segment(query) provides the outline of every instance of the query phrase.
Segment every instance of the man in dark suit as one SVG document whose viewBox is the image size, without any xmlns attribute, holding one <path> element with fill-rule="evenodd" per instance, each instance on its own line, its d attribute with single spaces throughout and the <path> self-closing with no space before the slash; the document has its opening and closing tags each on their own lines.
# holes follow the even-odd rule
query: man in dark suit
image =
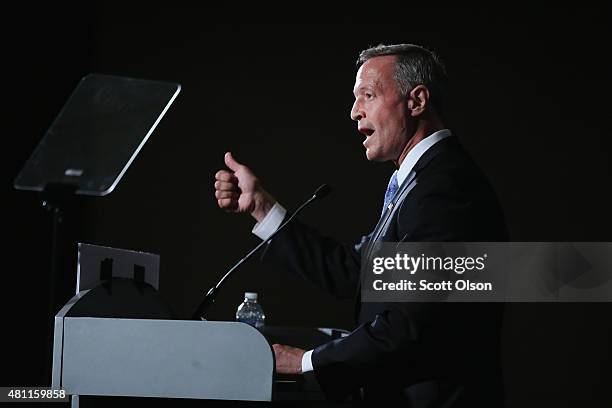
<svg viewBox="0 0 612 408">
<path fill-rule="evenodd" d="M 501 406 L 503 401 L 499 354 L 500 307 L 494 304 L 391 302 L 360 302 L 360 271 L 362 258 L 367 257 L 374 244 L 382 242 L 501 241 L 506 239 L 504 222 L 495 194 L 480 171 L 443 123 L 446 72 L 438 57 L 430 51 L 415 45 L 404 44 L 371 48 L 360 53 L 351 118 L 357 122 L 359 132 L 365 135 L 364 145 L 368 160 L 393 161 L 398 169 L 391 177 L 381 218 L 373 232 L 355 245 L 348 245 L 320 235 L 313 229 L 299 222 L 289 225 L 275 237 L 267 253 L 282 261 L 288 268 L 341 298 L 356 298 L 357 328 L 348 336 L 307 351 L 284 345 L 274 345 L 278 373 L 313 373 L 324 392 L 331 398 L 342 398 L 362 388 L 364 399 L 404 400 L 409 406 Z M 264 239 L 276 230 L 287 213 L 265 189 L 249 168 L 239 163 L 228 152 L 224 160 L 231 171 L 221 170 L 215 176 L 216 197 L 221 208 L 232 211 L 250 213 L 258 222 L 253 232 Z"/>
</svg>

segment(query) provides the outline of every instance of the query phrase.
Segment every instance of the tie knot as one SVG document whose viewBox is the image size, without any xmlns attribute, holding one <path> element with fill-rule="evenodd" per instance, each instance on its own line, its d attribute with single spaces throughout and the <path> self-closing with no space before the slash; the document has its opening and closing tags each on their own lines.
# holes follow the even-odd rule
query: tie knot
<svg viewBox="0 0 612 408">
<path fill-rule="evenodd" d="M 391 201 L 399 188 L 397 177 L 397 171 L 395 171 L 391 177 L 386 191 L 385 194 L 384 201 L 384 205 L 382 211 L 384 213 L 388 206 Z"/>
</svg>

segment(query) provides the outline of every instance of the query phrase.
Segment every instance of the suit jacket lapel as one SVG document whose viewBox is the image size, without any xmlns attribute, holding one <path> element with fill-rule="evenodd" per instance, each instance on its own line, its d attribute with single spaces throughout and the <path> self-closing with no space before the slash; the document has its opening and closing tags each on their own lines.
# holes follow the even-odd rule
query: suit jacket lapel
<svg viewBox="0 0 612 408">
<path fill-rule="evenodd" d="M 406 179 L 383 213 L 377 224 L 371 237 L 370 244 L 367 249 L 367 257 L 369 257 L 376 244 L 384 234 L 388 228 L 391 220 L 397 209 L 398 205 L 408 194 L 417 183 L 416 174 L 415 172 L 411 172 Z"/>
<path fill-rule="evenodd" d="M 391 202 L 388 208 L 386 208 L 370 236 L 369 242 L 362 246 L 361 252 L 362 264 L 364 259 L 368 259 L 387 230 L 399 204 L 405 199 L 409 193 L 417 184 L 419 172 L 426 167 L 437 154 L 444 149 L 457 145 L 456 137 L 451 136 L 435 144 L 422 155 L 415 165 L 415 166 L 398 190 Z M 357 288 L 355 308 L 355 316 L 357 319 L 361 305 L 360 299 L 361 287 L 361 277 Z"/>
</svg>

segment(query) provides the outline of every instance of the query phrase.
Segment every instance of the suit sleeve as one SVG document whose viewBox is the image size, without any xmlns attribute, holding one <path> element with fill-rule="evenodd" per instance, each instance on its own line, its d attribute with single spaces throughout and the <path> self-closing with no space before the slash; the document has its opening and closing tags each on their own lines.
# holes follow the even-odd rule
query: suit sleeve
<svg viewBox="0 0 612 408">
<path fill-rule="evenodd" d="M 269 245 L 267 253 L 277 259 L 290 271 L 310 281 L 320 288 L 341 299 L 350 299 L 354 297 L 358 286 L 361 265 L 360 258 L 361 247 L 367 243 L 369 236 L 363 237 L 357 245 L 345 244 L 334 239 L 322 236 L 314 229 L 301 223 L 296 219 L 275 237 Z"/>
<path fill-rule="evenodd" d="M 436 347 L 439 343 L 436 336 L 444 336 L 443 327 L 436 327 L 445 316 L 446 305 L 418 303 L 390 304 L 381 305 L 381 311 L 372 320 L 361 325 L 346 337 L 326 343 L 314 349 L 312 356 L 314 373 L 319 384 L 329 399 L 340 399 L 366 384 L 371 386 L 378 384 L 385 387 L 394 388 L 402 387 L 422 381 L 442 372 L 440 369 L 445 353 Z"/>
</svg>

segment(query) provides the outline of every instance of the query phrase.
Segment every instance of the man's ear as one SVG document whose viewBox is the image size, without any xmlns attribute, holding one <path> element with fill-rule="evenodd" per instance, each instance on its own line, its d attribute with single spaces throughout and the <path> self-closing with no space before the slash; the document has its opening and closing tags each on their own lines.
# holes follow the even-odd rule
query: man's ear
<svg viewBox="0 0 612 408">
<path fill-rule="evenodd" d="M 416 85 L 409 93 L 407 99 L 407 103 L 412 117 L 416 117 L 422 115 L 429 107 L 429 91 L 426 86 L 422 85 Z"/>
</svg>

